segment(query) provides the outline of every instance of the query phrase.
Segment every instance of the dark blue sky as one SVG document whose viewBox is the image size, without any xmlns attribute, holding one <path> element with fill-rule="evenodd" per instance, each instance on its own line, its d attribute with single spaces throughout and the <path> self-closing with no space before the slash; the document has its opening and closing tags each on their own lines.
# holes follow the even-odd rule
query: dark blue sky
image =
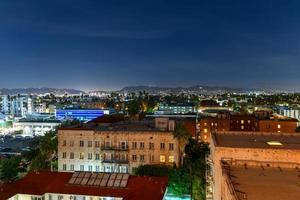
<svg viewBox="0 0 300 200">
<path fill-rule="evenodd" d="M 195 1 L 131 0 L 94 0 L 51 0 L 47 1 L 39 0 L 2 0 L 0 4 L 0 66 L 1 72 L 0 87 L 65 87 L 85 89 L 114 89 L 130 85 L 188 86 L 199 84 L 255 88 L 274 88 L 294 90 L 300 90 L 300 1 L 252 0 Z"/>
</svg>

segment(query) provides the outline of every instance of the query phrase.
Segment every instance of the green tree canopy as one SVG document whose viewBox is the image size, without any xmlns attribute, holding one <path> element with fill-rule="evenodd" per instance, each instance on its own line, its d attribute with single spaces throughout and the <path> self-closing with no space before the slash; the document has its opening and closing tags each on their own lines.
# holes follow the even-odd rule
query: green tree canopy
<svg viewBox="0 0 300 200">
<path fill-rule="evenodd" d="M 19 157 L 10 157 L 12 158 L 8 158 L 1 161 L 0 166 L 0 179 L 5 182 L 13 181 L 14 180 L 18 177 L 19 167 L 21 160 L 21 158 Z"/>
</svg>

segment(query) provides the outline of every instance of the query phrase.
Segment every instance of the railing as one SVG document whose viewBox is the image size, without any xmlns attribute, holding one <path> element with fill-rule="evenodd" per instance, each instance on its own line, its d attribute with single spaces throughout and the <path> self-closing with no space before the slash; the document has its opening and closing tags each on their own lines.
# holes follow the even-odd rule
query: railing
<svg viewBox="0 0 300 200">
<path fill-rule="evenodd" d="M 102 147 L 101 145 L 101 150 L 103 151 L 107 150 L 105 151 L 128 151 L 129 149 L 129 147 L 127 146 L 107 146 L 103 145 Z"/>
<path fill-rule="evenodd" d="M 101 162 L 106 163 L 115 163 L 124 164 L 128 164 L 129 162 L 129 160 L 127 159 L 105 159 Z"/>
</svg>

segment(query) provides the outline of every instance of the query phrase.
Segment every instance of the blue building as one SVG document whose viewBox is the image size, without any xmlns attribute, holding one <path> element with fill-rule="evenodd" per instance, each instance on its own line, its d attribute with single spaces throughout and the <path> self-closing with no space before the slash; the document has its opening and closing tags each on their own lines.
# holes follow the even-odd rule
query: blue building
<svg viewBox="0 0 300 200">
<path fill-rule="evenodd" d="M 59 110 L 56 110 L 55 114 L 55 118 L 59 120 L 78 119 L 76 120 L 85 121 L 89 121 L 96 118 L 104 115 L 105 114 L 109 114 L 110 112 L 109 110 L 91 109 L 63 109 Z"/>
</svg>

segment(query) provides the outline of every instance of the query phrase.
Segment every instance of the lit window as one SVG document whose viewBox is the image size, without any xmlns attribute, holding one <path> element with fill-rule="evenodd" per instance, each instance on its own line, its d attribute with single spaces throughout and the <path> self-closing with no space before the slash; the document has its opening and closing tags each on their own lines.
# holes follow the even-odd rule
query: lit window
<svg viewBox="0 0 300 200">
<path fill-rule="evenodd" d="M 204 133 L 207 133 L 209 131 L 206 129 L 204 129 Z"/>
<path fill-rule="evenodd" d="M 160 162 L 165 162 L 165 156 L 164 155 L 160 155 Z"/>
<path fill-rule="evenodd" d="M 205 140 L 209 137 L 207 135 L 204 135 L 204 140 Z"/>
<path fill-rule="evenodd" d="M 279 124 L 277 126 L 279 130 L 281 127 L 281 125 Z"/>
<path fill-rule="evenodd" d="M 204 126 L 207 126 L 207 123 L 205 121 Z"/>
<path fill-rule="evenodd" d="M 172 163 L 174 162 L 174 156 L 169 156 L 169 162 Z"/>
<path fill-rule="evenodd" d="M 244 130 L 244 126 L 242 124 L 241 129 Z"/>
<path fill-rule="evenodd" d="M 82 151 L 80 154 L 80 159 L 84 159 L 84 153 Z"/>
<path fill-rule="evenodd" d="M 241 124 L 244 124 L 244 120 L 241 120 Z"/>
<path fill-rule="evenodd" d="M 271 141 L 267 142 L 268 145 L 273 146 L 282 146 L 283 144 L 281 142 L 277 141 Z"/>
</svg>

